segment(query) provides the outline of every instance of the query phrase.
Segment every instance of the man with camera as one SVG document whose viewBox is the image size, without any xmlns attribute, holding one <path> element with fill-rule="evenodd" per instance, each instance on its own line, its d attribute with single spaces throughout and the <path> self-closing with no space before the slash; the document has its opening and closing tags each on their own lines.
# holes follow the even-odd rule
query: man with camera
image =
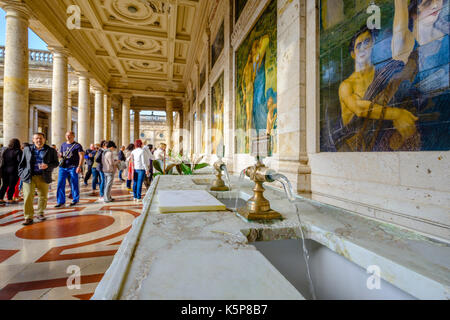
<svg viewBox="0 0 450 320">
<path fill-rule="evenodd" d="M 80 194 L 79 189 L 79 177 L 84 159 L 84 152 L 82 146 L 74 140 L 75 136 L 73 132 L 71 131 L 66 133 L 67 142 L 63 143 L 60 149 L 60 153 L 61 159 L 59 165 L 59 169 L 57 189 L 57 204 L 54 208 L 64 207 L 66 198 L 65 191 L 66 180 L 69 176 L 73 200 L 69 206 L 75 206 L 79 201 Z"/>
<path fill-rule="evenodd" d="M 25 221 L 22 225 L 29 225 L 33 224 L 33 219 L 34 213 L 33 202 L 36 188 L 38 191 L 38 219 L 42 221 L 45 220 L 44 211 L 47 206 L 48 189 L 49 185 L 52 181 L 52 170 L 58 166 L 58 158 L 56 150 L 45 144 L 45 137 L 43 133 L 35 133 L 33 136 L 33 145 L 26 146 L 23 151 L 23 153 L 18 170 L 21 181 L 23 181 L 24 205 L 24 211 Z"/>
</svg>

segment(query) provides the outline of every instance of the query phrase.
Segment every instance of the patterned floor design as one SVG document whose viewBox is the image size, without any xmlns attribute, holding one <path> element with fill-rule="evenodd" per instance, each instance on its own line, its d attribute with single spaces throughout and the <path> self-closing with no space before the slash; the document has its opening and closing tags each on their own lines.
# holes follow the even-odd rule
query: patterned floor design
<svg viewBox="0 0 450 320">
<path fill-rule="evenodd" d="M 141 212 L 142 204 L 133 202 L 132 196 L 126 189 L 125 185 L 117 180 L 113 187 L 112 196 L 116 201 L 106 204 L 98 200 L 98 194 L 93 196 L 90 186 L 81 185 L 81 194 L 79 206 L 55 208 L 56 202 L 55 194 L 56 184 L 51 186 L 46 214 L 47 220 L 39 223 L 35 217 L 35 224 L 23 227 L 23 203 L 0 207 L 0 300 L 10 299 L 43 300 L 89 299 L 93 294 L 98 283 L 109 266 L 123 239 L 131 227 L 132 222 Z M 67 199 L 67 205 L 71 200 Z"/>
</svg>

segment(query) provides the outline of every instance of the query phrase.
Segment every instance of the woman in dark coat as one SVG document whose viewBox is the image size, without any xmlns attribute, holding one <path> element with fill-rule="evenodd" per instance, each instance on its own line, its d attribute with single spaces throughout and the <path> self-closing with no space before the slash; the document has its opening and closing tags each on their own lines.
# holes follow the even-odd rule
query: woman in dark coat
<svg viewBox="0 0 450 320">
<path fill-rule="evenodd" d="M 9 143 L 8 147 L 3 153 L 2 158 L 3 156 L 2 175 L 2 185 L 0 189 L 0 204 L 5 203 L 3 199 L 7 191 L 8 204 L 17 203 L 13 200 L 13 196 L 15 191 L 15 187 L 19 179 L 18 168 L 19 163 L 22 157 L 22 153 L 20 141 L 17 139 L 11 139 Z"/>
</svg>

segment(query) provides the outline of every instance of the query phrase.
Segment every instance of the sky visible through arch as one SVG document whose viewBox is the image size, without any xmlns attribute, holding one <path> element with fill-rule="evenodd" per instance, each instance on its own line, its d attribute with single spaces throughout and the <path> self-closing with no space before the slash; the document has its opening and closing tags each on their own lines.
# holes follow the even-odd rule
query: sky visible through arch
<svg viewBox="0 0 450 320">
<path fill-rule="evenodd" d="M 41 39 L 30 29 L 28 29 L 29 45 L 29 49 L 48 50 L 47 48 L 47 44 Z M 6 26 L 6 20 L 5 18 L 6 14 L 4 10 L 0 8 L 0 46 L 5 46 Z"/>
</svg>

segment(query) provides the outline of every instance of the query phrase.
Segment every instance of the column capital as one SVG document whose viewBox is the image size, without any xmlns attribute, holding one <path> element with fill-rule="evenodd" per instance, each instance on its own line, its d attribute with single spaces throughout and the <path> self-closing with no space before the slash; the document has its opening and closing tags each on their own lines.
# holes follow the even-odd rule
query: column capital
<svg viewBox="0 0 450 320">
<path fill-rule="evenodd" d="M 0 0 L 0 6 L 6 13 L 6 17 L 10 17 L 10 16 L 26 20 L 28 21 L 32 14 L 32 12 L 26 4 L 19 0 Z"/>
<path fill-rule="evenodd" d="M 93 89 L 94 93 L 97 94 L 104 94 L 104 89 L 102 87 L 94 86 Z"/>
<path fill-rule="evenodd" d="M 129 100 L 131 99 L 133 95 L 130 93 L 120 93 L 121 98 L 122 96 L 123 101 L 124 99 Z"/>
<path fill-rule="evenodd" d="M 53 57 L 61 57 L 66 58 L 70 55 L 70 51 L 67 48 L 59 46 L 47 46 L 48 50 L 55 56 Z"/>
<path fill-rule="evenodd" d="M 76 71 L 76 75 L 80 78 L 90 79 L 90 77 L 91 77 L 89 72 L 87 71 Z"/>
</svg>

